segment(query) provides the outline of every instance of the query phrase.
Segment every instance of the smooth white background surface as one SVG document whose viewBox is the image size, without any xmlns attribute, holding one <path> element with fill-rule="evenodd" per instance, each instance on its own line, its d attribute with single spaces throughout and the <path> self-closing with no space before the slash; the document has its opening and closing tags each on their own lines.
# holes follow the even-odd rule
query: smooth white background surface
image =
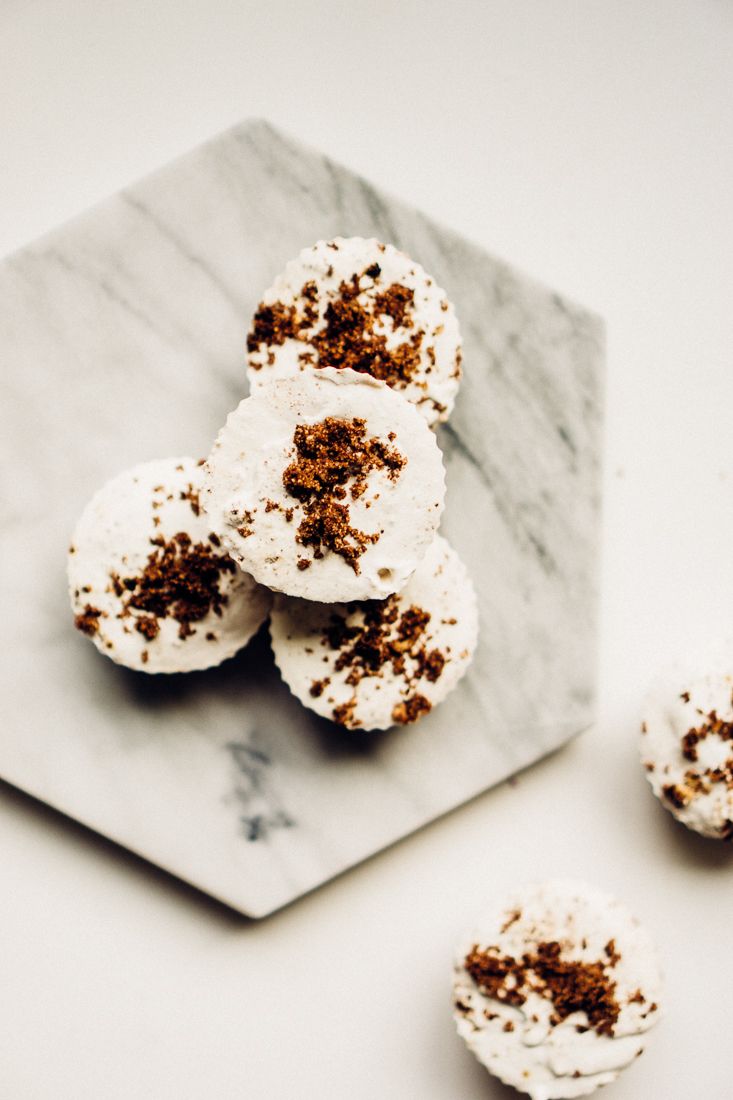
<svg viewBox="0 0 733 1100">
<path fill-rule="evenodd" d="M 733 459 L 731 346 L 733 7 L 727 0 L 481 0 L 444 3 L 181 0 L 2 0 L 0 12 L 0 252 L 9 251 L 246 114 L 265 116 L 601 313 L 608 321 L 609 361 L 600 719 L 597 728 L 568 749 L 261 925 L 246 923 L 12 792 L 0 789 L 0 922 L 3 932 L 0 1093 L 15 1100 L 197 1100 L 201 1098 L 495 1100 L 511 1095 L 475 1065 L 451 1030 L 448 987 L 452 940 L 480 906 L 518 881 L 569 873 L 609 887 L 630 903 L 658 938 L 667 974 L 667 1011 L 643 1058 L 604 1094 L 619 1100 L 731 1097 L 733 850 L 689 835 L 656 806 L 637 763 L 638 710 L 646 684 L 659 665 L 733 632 Z"/>
</svg>

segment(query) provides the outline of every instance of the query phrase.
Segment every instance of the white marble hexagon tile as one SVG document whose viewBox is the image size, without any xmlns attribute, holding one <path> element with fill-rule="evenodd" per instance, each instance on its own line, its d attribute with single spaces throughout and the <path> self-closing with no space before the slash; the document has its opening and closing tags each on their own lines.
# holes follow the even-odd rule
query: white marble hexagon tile
<svg viewBox="0 0 733 1100">
<path fill-rule="evenodd" d="M 262 122 L 248 122 L 231 129 L 0 264 L 0 345 L 2 349 L 2 562 L 3 730 L 0 739 L 0 776 L 252 917 L 276 909 L 542 756 L 591 723 L 594 699 L 603 327 L 599 319 Z M 453 417 L 439 435 L 448 466 L 449 491 L 443 530 L 457 546 L 475 578 L 480 598 L 482 639 L 472 672 L 450 699 L 417 726 L 376 736 L 344 732 L 306 714 L 280 684 L 263 637 L 248 651 L 213 672 L 156 680 L 129 673 L 104 660 L 72 627 L 64 577 L 66 547 L 76 516 L 97 485 L 129 464 L 167 454 L 205 455 L 228 411 L 245 395 L 244 346 L 247 324 L 260 293 L 289 257 L 321 236 L 373 234 L 405 249 L 433 273 L 455 302 L 464 332 L 465 377 Z"/>
</svg>

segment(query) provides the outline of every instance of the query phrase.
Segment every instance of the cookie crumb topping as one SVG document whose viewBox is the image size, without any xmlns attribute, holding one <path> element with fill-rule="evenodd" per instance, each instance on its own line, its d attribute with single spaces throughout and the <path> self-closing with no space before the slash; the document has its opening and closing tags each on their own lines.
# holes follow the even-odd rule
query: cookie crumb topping
<svg viewBox="0 0 733 1100">
<path fill-rule="evenodd" d="M 195 489 L 190 482 L 186 490 L 180 492 L 180 499 L 188 501 L 195 516 L 199 516 L 201 511 L 200 498 L 199 490 Z"/>
<path fill-rule="evenodd" d="M 395 723 L 404 725 L 413 723 L 432 709 L 432 705 L 426 697 L 420 694 L 416 694 L 395 705 L 392 711 L 392 718 Z"/>
<path fill-rule="evenodd" d="M 354 688 L 366 677 L 380 677 L 384 668 L 402 682 L 403 699 L 393 707 L 392 720 L 398 724 L 410 724 L 432 709 L 430 701 L 414 689 L 421 679 L 433 683 L 440 677 L 448 657 L 441 649 L 428 647 L 425 636 L 431 617 L 429 612 L 413 604 L 400 612 L 399 597 L 394 595 L 383 601 L 354 602 L 346 606 L 346 613 L 334 613 L 321 639 L 321 645 L 339 651 L 334 667 L 335 672 L 346 672 L 345 683 Z M 332 717 L 339 723 L 341 713 L 341 708 L 336 708 Z M 354 719 L 353 706 L 346 717 Z M 356 705 L 356 694 L 351 701 Z"/>
<path fill-rule="evenodd" d="M 313 549 L 315 559 L 323 558 L 324 549 L 330 550 L 342 557 L 357 575 L 360 570 L 359 559 L 369 545 L 378 541 L 381 532 L 366 533 L 351 526 L 348 499 L 357 500 L 366 490 L 368 474 L 382 468 L 394 482 L 407 462 L 395 447 L 377 437 L 366 435 L 366 421 L 362 418 L 347 419 L 328 417 L 316 424 L 301 424 L 294 429 L 293 441 L 295 456 L 283 473 L 283 485 L 287 493 L 301 503 L 303 516 L 295 534 L 296 542 Z M 298 569 L 308 568 L 307 558 L 298 562 Z"/>
<path fill-rule="evenodd" d="M 184 639 L 195 633 L 191 624 L 203 620 L 211 611 L 220 616 L 229 598 L 220 589 L 221 575 L 235 573 L 236 565 L 228 555 L 215 552 L 211 545 L 200 542 L 194 543 L 188 534 L 180 532 L 167 541 L 160 535 L 150 540 L 155 549 L 149 555 L 145 567 L 138 576 L 121 578 L 117 573 L 111 576 L 112 588 L 122 603 L 121 617 L 134 616 L 136 629 L 150 641 L 159 634 L 161 620 L 169 616 L 179 623 L 179 638 Z"/>
<path fill-rule="evenodd" d="M 616 984 L 609 974 L 620 958 L 612 941 L 606 946 L 606 961 L 582 962 L 562 959 L 562 948 L 560 942 L 539 942 L 535 949 L 527 952 L 518 959 L 510 955 L 503 955 L 494 947 L 483 949 L 476 944 L 466 957 L 464 964 L 466 970 L 484 995 L 506 1004 L 521 1007 L 533 992 L 552 1002 L 551 1025 L 556 1026 L 573 1013 L 584 1012 L 590 1026 L 599 1035 L 612 1036 L 621 1008 L 615 996 Z"/>
<path fill-rule="evenodd" d="M 692 765 L 686 768 L 680 782 L 662 785 L 662 794 L 675 809 L 682 810 L 699 795 L 710 793 L 715 785 L 724 783 L 729 791 L 733 790 L 733 744 L 730 752 L 724 761 L 715 767 L 700 767 L 699 746 L 710 738 L 715 738 L 724 743 L 733 743 L 733 721 L 721 718 L 715 709 L 706 712 L 696 707 L 701 722 L 687 730 L 679 742 L 682 757 Z M 684 703 L 690 703 L 690 692 L 683 692 L 680 697 Z M 729 838 L 731 830 L 727 828 L 725 839 Z"/>
<path fill-rule="evenodd" d="M 75 627 L 82 632 L 90 636 L 95 634 L 99 628 L 99 619 L 104 613 L 100 610 L 87 603 L 83 611 L 75 616 L 74 623 Z"/>
<path fill-rule="evenodd" d="M 309 347 L 317 358 L 307 350 L 300 358 L 317 367 L 349 368 L 361 373 L 367 373 L 397 388 L 404 388 L 420 370 L 420 352 L 426 333 L 414 323 L 414 291 L 400 283 L 392 283 L 376 294 L 374 289 L 381 276 L 380 264 L 374 263 L 348 281 L 341 281 L 337 296 L 331 296 L 321 316 L 318 288 L 314 281 L 305 282 L 297 296 L 304 304 L 300 310 L 294 305 L 278 302 L 260 305 L 254 317 L 253 326 L 247 341 L 249 353 L 283 344 L 289 339 L 296 339 Z M 388 343 L 388 330 L 404 332 L 405 340 L 390 347 Z M 255 370 L 262 364 L 253 364 Z"/>
</svg>

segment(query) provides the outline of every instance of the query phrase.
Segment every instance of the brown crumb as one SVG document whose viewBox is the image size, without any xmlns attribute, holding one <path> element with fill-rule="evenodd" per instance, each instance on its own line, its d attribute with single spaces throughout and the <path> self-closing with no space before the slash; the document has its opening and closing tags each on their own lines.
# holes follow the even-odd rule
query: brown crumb
<svg viewBox="0 0 733 1100">
<path fill-rule="evenodd" d="M 514 1032 L 514 1024 L 511 1020 L 507 1020 L 503 1026 L 503 1032 Z"/>
<path fill-rule="evenodd" d="M 698 709 L 701 721 L 695 726 L 688 729 L 680 739 L 680 750 L 682 755 L 690 764 L 679 783 L 670 783 L 662 788 L 662 794 L 678 810 L 683 809 L 699 795 L 709 793 L 715 784 L 725 784 L 729 790 L 733 790 L 733 753 L 731 751 L 720 766 L 700 768 L 699 763 L 699 745 L 709 738 L 715 738 L 724 743 L 733 743 L 733 721 L 720 717 L 714 708 L 707 713 Z M 733 836 L 733 831 L 725 827 L 721 835 L 723 839 L 728 839 L 729 831 Z M 685 702 L 689 701 L 689 693 L 685 692 L 682 697 L 687 696 Z"/>
<path fill-rule="evenodd" d="M 703 719 L 699 726 L 689 729 L 683 737 L 681 743 L 683 757 L 693 762 L 697 761 L 698 755 L 696 746 L 710 736 L 714 736 L 725 742 L 733 741 L 733 722 L 721 719 L 714 708 L 708 713 L 699 712 Z"/>
<path fill-rule="evenodd" d="M 425 677 L 430 682 L 435 682 L 440 676 L 443 670 L 446 659 L 442 652 L 437 649 L 427 652 L 423 648 L 418 655 L 418 659 L 420 667 L 420 675 Z"/>
<path fill-rule="evenodd" d="M 398 724 L 409 724 L 414 722 L 432 709 L 432 704 L 423 695 L 417 694 L 394 706 L 392 713 L 392 720 Z"/>
<path fill-rule="evenodd" d="M 83 611 L 76 615 L 74 621 L 75 628 L 90 636 L 94 635 L 99 629 L 99 619 L 106 614 L 99 609 L 87 603 Z"/>
<path fill-rule="evenodd" d="M 375 298 L 373 304 L 360 302 L 358 298 L 361 294 L 360 277 L 355 275 L 350 282 L 342 282 L 339 288 L 339 296 L 328 302 L 324 317 L 326 326 L 309 338 L 318 355 L 318 367 L 348 368 L 371 375 L 397 388 L 404 388 L 420 368 L 420 350 L 424 335 L 421 330 L 416 330 L 406 339 L 392 348 L 388 347 L 386 333 L 376 331 L 376 324 L 382 317 L 390 317 L 394 328 L 412 327 L 411 318 L 414 301 L 413 291 L 399 284 L 393 284 Z"/>
<path fill-rule="evenodd" d="M 348 701 L 335 707 L 332 712 L 333 721 L 340 725 L 348 727 L 353 724 L 356 699 L 353 698 Z"/>
<path fill-rule="evenodd" d="M 696 746 L 698 742 L 702 739 L 700 733 L 694 729 L 690 729 L 683 737 L 681 742 L 682 748 L 682 755 L 688 760 L 693 762 L 698 760 L 698 752 Z"/>
<path fill-rule="evenodd" d="M 318 306 L 318 289 L 315 282 L 309 281 L 301 288 L 300 297 L 306 302 L 301 311 L 291 304 L 276 302 L 270 305 L 260 304 L 247 343 L 248 352 L 263 352 L 290 339 L 300 340 L 316 352 L 316 367 L 348 368 L 371 375 L 395 387 L 404 388 L 420 368 L 420 351 L 425 333 L 414 325 L 414 291 L 399 283 L 394 283 L 379 293 L 364 300 L 363 289 L 372 290 L 374 280 L 381 274 L 381 266 L 375 262 L 360 275 L 354 274 L 350 281 L 341 281 L 337 296 L 330 296 L 322 318 Z M 395 346 L 388 346 L 387 334 L 384 330 L 384 318 L 390 319 L 392 329 L 405 331 L 405 338 Z M 362 289 L 361 282 L 365 277 L 371 283 Z"/>
<path fill-rule="evenodd" d="M 509 914 L 499 930 L 503 934 L 514 924 L 521 919 L 522 913 L 520 909 L 514 909 Z"/>
<path fill-rule="evenodd" d="M 301 325 L 301 321 L 294 306 L 277 302 L 272 305 L 260 305 L 254 316 L 252 330 L 247 339 L 247 349 L 251 352 L 255 350 L 262 344 L 268 347 L 284 344 L 286 340 L 297 336 Z"/>
<path fill-rule="evenodd" d="M 391 480 L 396 480 L 407 461 L 396 449 L 387 445 L 377 437 L 366 437 L 366 420 L 359 418 L 346 419 L 327 417 L 322 421 L 309 425 L 301 424 L 295 428 L 293 439 L 296 456 L 283 472 L 283 484 L 287 493 L 300 501 L 304 513 L 295 535 L 297 543 L 314 548 L 314 558 L 322 557 L 324 548 L 338 554 L 358 573 L 359 558 L 370 544 L 379 540 L 379 534 L 367 534 L 351 526 L 347 494 L 355 501 L 365 492 L 368 476 L 373 470 L 386 469 Z M 345 487 L 350 481 L 351 485 L 348 494 Z"/>
<path fill-rule="evenodd" d="M 222 575 L 235 573 L 236 567 L 229 555 L 215 553 L 208 544 L 193 543 L 188 533 L 180 532 L 167 542 L 160 536 L 151 541 L 154 547 L 140 576 L 122 579 L 115 575 L 111 577 L 116 593 L 123 599 L 123 610 L 127 615 L 137 612 L 135 626 L 138 631 L 151 640 L 158 635 L 162 618 L 171 617 L 179 622 L 179 637 L 184 639 L 194 633 L 191 624 L 205 618 L 212 611 L 219 616 L 228 601 L 228 596 L 220 591 Z"/>
<path fill-rule="evenodd" d="M 688 799 L 683 789 L 674 784 L 668 784 L 662 787 L 662 792 L 669 802 L 678 809 L 682 809 L 687 805 Z"/>
<path fill-rule="evenodd" d="M 609 961 L 608 965 L 614 968 L 621 958 L 621 955 L 617 952 L 614 939 L 609 940 L 604 949 Z"/>
<path fill-rule="evenodd" d="M 615 996 L 616 984 L 606 972 L 611 964 L 601 961 L 586 963 L 562 960 L 562 946 L 556 942 L 540 942 L 533 951 L 526 952 L 520 959 L 500 954 L 495 947 L 484 950 L 475 945 L 464 961 L 465 968 L 483 994 L 506 1004 L 518 1007 L 524 1004 L 529 994 L 535 992 L 551 1000 L 553 1007 L 552 1023 L 557 1023 L 576 1012 L 584 1012 L 591 1027 L 600 1035 L 612 1035 L 621 1008 Z"/>
<path fill-rule="evenodd" d="M 313 680 L 310 689 L 310 693 L 311 697 L 316 698 L 321 696 L 326 688 L 331 682 L 329 677 L 324 677 L 326 678 Z"/>
<path fill-rule="evenodd" d="M 157 618 L 148 616 L 141 616 L 136 618 L 135 626 L 136 630 L 149 640 L 155 639 L 159 633 L 160 627 Z"/>
<path fill-rule="evenodd" d="M 339 651 L 334 667 L 336 672 L 348 671 L 345 682 L 355 688 L 364 677 L 380 676 L 386 666 L 394 676 L 401 679 L 408 694 L 422 678 L 434 683 L 442 672 L 446 659 L 439 649 L 428 650 L 424 642 L 431 616 L 427 611 L 415 605 L 400 610 L 399 597 L 392 596 L 382 601 L 353 602 L 347 606 L 346 613 L 333 613 L 321 639 L 322 644 Z M 420 694 L 398 704 L 393 715 L 394 722 L 411 722 L 430 709 L 430 703 Z"/>
</svg>

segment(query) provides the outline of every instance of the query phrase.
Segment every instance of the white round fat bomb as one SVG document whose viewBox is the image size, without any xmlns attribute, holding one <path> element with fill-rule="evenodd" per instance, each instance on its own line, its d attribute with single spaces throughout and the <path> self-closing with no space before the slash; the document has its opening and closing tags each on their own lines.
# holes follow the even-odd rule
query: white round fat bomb
<svg viewBox="0 0 733 1100">
<path fill-rule="evenodd" d="M 653 941 L 623 905 L 607 895 L 578 882 L 553 881 L 523 889 L 478 925 L 459 945 L 454 970 L 454 1014 L 458 1031 L 476 1057 L 493 1075 L 536 1100 L 564 1100 L 587 1095 L 612 1080 L 645 1049 L 644 1035 L 657 1019 L 662 982 Z"/>
<path fill-rule="evenodd" d="M 733 673 L 714 661 L 708 674 L 687 676 L 680 670 L 671 670 L 662 676 L 649 693 L 644 710 L 641 743 L 642 758 L 651 787 L 664 806 L 683 824 L 707 837 L 728 840 L 733 839 Z"/>
<path fill-rule="evenodd" d="M 403 591 L 385 600 L 326 605 L 285 597 L 276 599 L 270 625 L 275 661 L 292 692 L 311 710 L 349 728 L 380 729 L 413 722 L 436 706 L 452 691 L 469 666 L 477 643 L 478 627 L 477 604 L 473 586 L 462 562 L 444 538 L 438 535 Z"/>
<path fill-rule="evenodd" d="M 303 250 L 277 278 L 256 310 L 248 336 L 248 371 L 253 390 L 268 379 L 280 378 L 314 367 L 348 368 L 370 374 L 391 386 L 416 405 L 430 425 L 447 419 L 453 406 L 461 375 L 461 351 L 459 327 L 455 312 L 446 295 L 420 265 L 395 248 L 372 239 L 354 237 L 322 241 Z"/>
<path fill-rule="evenodd" d="M 233 557 L 256 579 L 276 591 L 325 602 L 386 597 L 402 587 L 424 555 L 437 529 L 445 494 L 444 468 L 435 437 L 415 409 L 382 383 L 352 371 L 326 368 L 274 382 L 240 403 L 220 433 L 207 464 L 208 474 L 203 501 L 212 525 Z"/>
<path fill-rule="evenodd" d="M 203 465 L 190 458 L 172 458 L 143 463 L 111 479 L 90 499 L 74 531 L 68 557 L 68 579 L 75 625 L 90 638 L 101 652 L 126 667 L 150 673 L 173 673 L 204 669 L 217 665 L 243 647 L 256 632 L 269 613 L 271 593 L 242 571 L 223 549 L 199 503 L 203 474 Z"/>
</svg>

